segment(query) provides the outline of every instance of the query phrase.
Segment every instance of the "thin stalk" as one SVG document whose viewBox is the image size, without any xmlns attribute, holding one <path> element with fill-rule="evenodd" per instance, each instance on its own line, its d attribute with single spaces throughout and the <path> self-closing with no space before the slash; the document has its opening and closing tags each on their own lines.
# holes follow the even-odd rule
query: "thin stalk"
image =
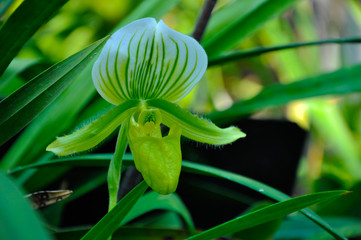
<svg viewBox="0 0 361 240">
<path fill-rule="evenodd" d="M 196 24 L 195 29 L 192 35 L 193 38 L 200 42 L 203 36 L 207 25 L 210 18 L 212 12 L 214 8 L 217 1 L 218 0 L 206 0 L 205 5 L 204 3 L 202 11 L 201 13 Z"/>
<path fill-rule="evenodd" d="M 243 51 L 239 51 L 231 53 L 227 55 L 220 56 L 209 60 L 208 66 L 218 65 L 233 61 L 239 60 L 245 58 L 256 56 L 266 53 L 276 51 L 288 49 L 308 46 L 328 44 L 343 44 L 350 43 L 352 44 L 357 43 L 361 43 L 361 37 L 352 37 L 350 38 L 331 39 L 305 42 L 297 42 L 289 44 L 282 45 L 269 47 L 259 47 Z"/>
<path fill-rule="evenodd" d="M 107 180 L 108 184 L 109 194 L 109 206 L 108 211 L 110 211 L 117 203 L 118 197 L 117 199 L 119 187 L 121 175 L 122 160 L 126 149 L 128 144 L 127 134 L 128 128 L 128 123 L 126 122 L 124 123 L 123 123 L 120 129 L 117 140 L 115 152 L 111 160 L 109 167 Z"/>
</svg>

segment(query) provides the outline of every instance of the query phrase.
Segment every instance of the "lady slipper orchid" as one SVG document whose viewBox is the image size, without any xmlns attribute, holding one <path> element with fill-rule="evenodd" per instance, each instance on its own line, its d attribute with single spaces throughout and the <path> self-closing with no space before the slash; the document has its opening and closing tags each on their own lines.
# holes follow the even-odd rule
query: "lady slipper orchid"
<svg viewBox="0 0 361 240">
<path fill-rule="evenodd" d="M 126 133 L 130 148 L 133 155 L 136 168 L 140 171 L 147 184 L 154 190 L 162 194 L 169 194 L 176 190 L 180 173 L 182 160 L 180 144 L 181 135 L 199 142 L 217 145 L 228 144 L 246 135 L 237 128 L 232 127 L 221 129 L 209 121 L 200 118 L 179 107 L 175 103 L 187 95 L 204 74 L 207 67 L 207 55 L 198 42 L 192 38 L 168 28 L 161 20 L 158 24 L 154 18 L 146 18 L 133 22 L 114 33 L 106 43 L 92 69 L 92 77 L 96 89 L 103 98 L 116 106 L 96 120 L 76 131 L 70 135 L 58 138 L 48 146 L 47 150 L 61 156 L 83 151 L 93 148 L 101 142 L 122 124 L 127 126 Z M 161 129 L 161 124 L 167 125 L 169 132 L 167 136 L 162 136 Z"/>
</svg>

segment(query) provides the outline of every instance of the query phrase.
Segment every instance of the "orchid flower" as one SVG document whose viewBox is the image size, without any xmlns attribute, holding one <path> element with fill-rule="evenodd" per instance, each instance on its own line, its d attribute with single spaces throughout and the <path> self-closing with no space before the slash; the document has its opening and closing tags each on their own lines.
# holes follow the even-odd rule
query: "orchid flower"
<svg viewBox="0 0 361 240">
<path fill-rule="evenodd" d="M 136 168 L 142 175 L 147 184 L 155 191 L 162 194 L 170 194 L 176 190 L 180 173 L 182 157 L 180 145 L 180 135 L 199 142 L 215 145 L 228 144 L 246 135 L 237 128 L 232 127 L 221 129 L 209 121 L 198 117 L 183 109 L 175 103 L 185 97 L 203 76 L 207 67 L 207 56 L 204 50 L 197 41 L 190 37 L 173 30 L 166 26 L 163 21 L 157 22 L 152 18 L 145 18 L 133 22 L 115 32 L 106 43 L 92 69 L 92 77 L 96 89 L 103 98 L 115 106 L 104 115 L 70 135 L 58 138 L 48 146 L 47 150 L 61 156 L 67 155 L 88 150 L 99 144 L 121 125 L 127 127 L 123 132 L 129 143 L 130 149 L 133 155 Z M 163 136 L 161 130 L 161 123 L 169 128 L 168 136 Z"/>
</svg>

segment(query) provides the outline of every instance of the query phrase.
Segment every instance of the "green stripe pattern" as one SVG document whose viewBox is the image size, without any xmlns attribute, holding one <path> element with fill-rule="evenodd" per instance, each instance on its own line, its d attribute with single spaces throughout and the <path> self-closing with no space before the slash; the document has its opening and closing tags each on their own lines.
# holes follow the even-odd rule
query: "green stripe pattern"
<svg viewBox="0 0 361 240">
<path fill-rule="evenodd" d="M 114 105 L 119 105 L 127 100 L 136 99 L 145 100 L 158 98 L 174 102 L 178 101 L 187 95 L 198 81 L 202 78 L 207 67 L 207 56 L 205 52 L 198 42 L 192 38 L 171 29 L 165 25 L 161 20 L 158 24 L 154 18 L 145 18 L 133 22 L 114 33 L 107 42 L 93 67 L 92 74 L 94 84 L 97 90 L 102 97 Z"/>
</svg>

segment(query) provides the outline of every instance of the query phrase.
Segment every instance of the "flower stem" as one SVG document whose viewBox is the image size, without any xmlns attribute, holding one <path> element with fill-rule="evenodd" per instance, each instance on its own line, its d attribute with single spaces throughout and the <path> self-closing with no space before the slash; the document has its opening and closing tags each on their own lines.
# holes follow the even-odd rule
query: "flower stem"
<svg viewBox="0 0 361 240">
<path fill-rule="evenodd" d="M 218 0 L 206 0 L 205 4 L 203 5 L 203 9 L 199 17 L 193 33 L 192 36 L 195 39 L 199 42 L 200 42 L 202 38 L 209 20 L 214 7 L 217 1 Z"/>
<path fill-rule="evenodd" d="M 108 211 L 110 211 L 117 203 L 117 199 L 120 181 L 121 175 L 121 169 L 123 156 L 127 147 L 128 143 L 127 136 L 128 126 L 128 122 L 124 122 L 121 127 L 118 135 L 115 152 L 111 160 L 108 172 L 107 183 L 108 181 L 109 197 L 109 206 Z"/>
</svg>

